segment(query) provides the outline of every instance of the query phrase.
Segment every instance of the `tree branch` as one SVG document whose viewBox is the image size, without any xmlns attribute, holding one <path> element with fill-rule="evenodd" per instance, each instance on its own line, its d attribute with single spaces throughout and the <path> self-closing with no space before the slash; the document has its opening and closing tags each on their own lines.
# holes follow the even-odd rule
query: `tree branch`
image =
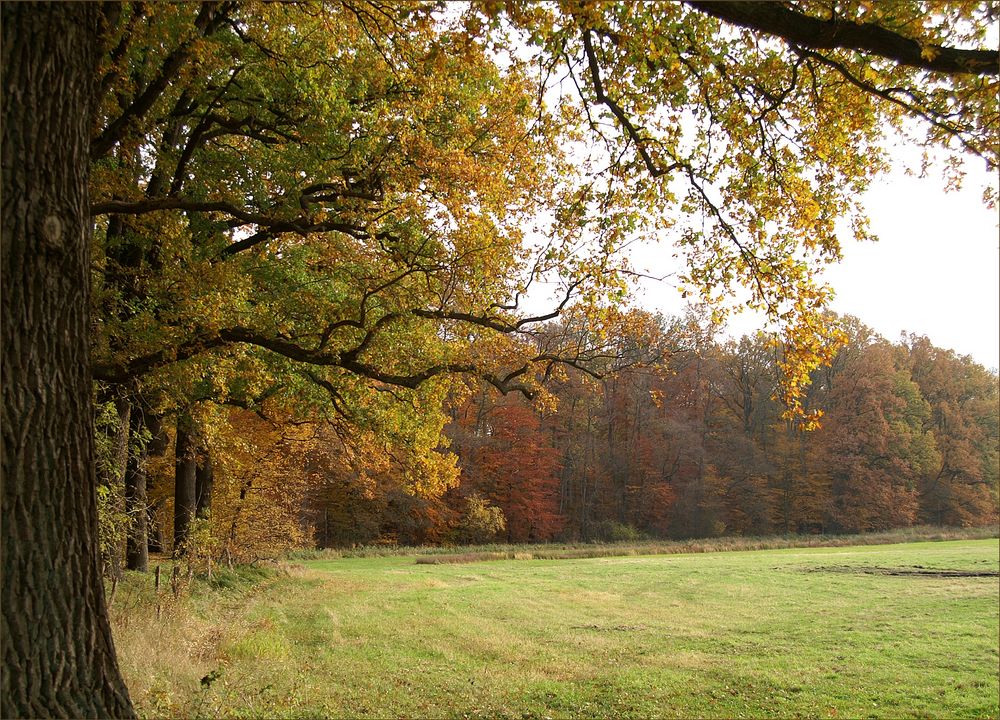
<svg viewBox="0 0 1000 720">
<path fill-rule="evenodd" d="M 966 150 L 991 162 L 990 151 L 967 139 L 965 135 L 967 130 L 943 118 L 941 114 L 928 107 L 920 107 L 916 104 L 921 101 L 910 91 L 893 88 L 881 88 L 858 77 L 842 64 L 817 52 L 798 46 L 792 46 L 793 51 L 801 58 L 810 58 L 836 70 L 849 82 L 863 91 L 881 98 L 898 106 L 907 112 L 920 118 L 955 138 Z M 904 93 L 915 102 L 910 103 L 895 95 L 893 91 Z"/>
<path fill-rule="evenodd" d="M 428 319 L 459 321 L 491 329 L 507 334 L 518 332 L 526 325 L 539 323 L 554 319 L 560 315 L 572 297 L 573 292 L 586 278 L 580 278 L 569 284 L 561 302 L 553 311 L 540 315 L 520 319 L 514 322 L 509 322 L 500 318 L 463 312 L 444 310 L 412 309 L 411 314 Z"/>
<path fill-rule="evenodd" d="M 247 344 L 264 349 L 286 358 L 308 365 L 320 367 L 336 367 L 386 385 L 416 389 L 431 378 L 444 374 L 470 374 L 480 377 L 503 393 L 518 392 L 531 400 L 536 395 L 531 388 L 513 381 L 529 372 L 533 363 L 542 362 L 567 364 L 596 378 L 602 376 L 584 365 L 579 358 L 565 358 L 553 353 L 539 353 L 502 377 L 486 371 L 472 363 L 440 363 L 409 374 L 387 372 L 359 359 L 359 355 L 377 328 L 372 328 L 361 344 L 351 351 L 340 353 L 308 349 L 287 338 L 270 336 L 247 327 L 232 327 L 201 335 L 172 348 L 165 349 L 133 359 L 123 366 L 99 364 L 93 368 L 94 380 L 115 383 L 123 383 L 171 363 L 192 358 L 204 352 L 231 344 Z M 376 325 L 382 327 L 402 315 L 392 314 Z M 305 373 L 317 382 L 307 369 Z M 328 390 L 327 384 L 316 382 Z"/>
<path fill-rule="evenodd" d="M 157 75 L 146 87 L 143 91 L 114 121 L 110 122 L 98 136 L 91 141 L 90 150 L 91 161 L 99 159 L 108 153 L 115 144 L 121 139 L 129 125 L 143 117 L 150 109 L 168 87 L 190 55 L 191 48 L 197 36 L 188 39 L 170 53 L 164 60 Z M 234 3 L 203 2 L 194 24 L 200 36 L 205 37 L 212 34 L 223 24 L 225 17 L 234 7 Z"/>
<path fill-rule="evenodd" d="M 307 218 L 281 219 L 242 208 L 224 201 L 196 201 L 183 198 L 169 197 L 132 202 L 115 200 L 91 204 L 91 216 L 106 214 L 140 215 L 167 210 L 179 210 L 191 212 L 217 212 L 227 214 L 239 221 L 238 225 L 255 225 L 266 229 L 226 247 L 222 252 L 223 257 L 246 250 L 278 233 L 291 232 L 304 236 L 311 233 L 332 231 L 345 233 L 355 238 L 367 238 L 369 234 L 358 226 L 333 220 L 316 223 Z"/>
<path fill-rule="evenodd" d="M 968 50 L 936 45 L 922 46 L 919 42 L 879 25 L 840 19 L 824 20 L 810 16 L 781 3 L 760 1 L 702 0 L 684 0 L 689 7 L 732 24 L 783 38 L 790 43 L 814 49 L 849 49 L 885 58 L 898 64 L 948 74 L 1000 75 L 1000 53 L 993 50 Z"/>
<path fill-rule="evenodd" d="M 653 160 L 646 147 L 646 142 L 620 105 L 605 93 L 599 65 L 592 39 L 592 31 L 586 28 L 582 34 L 584 47 L 596 100 L 607 107 L 618 121 L 628 136 L 635 144 L 639 154 L 651 176 L 655 178 L 669 173 L 682 166 L 677 162 L 665 167 L 661 167 Z"/>
</svg>

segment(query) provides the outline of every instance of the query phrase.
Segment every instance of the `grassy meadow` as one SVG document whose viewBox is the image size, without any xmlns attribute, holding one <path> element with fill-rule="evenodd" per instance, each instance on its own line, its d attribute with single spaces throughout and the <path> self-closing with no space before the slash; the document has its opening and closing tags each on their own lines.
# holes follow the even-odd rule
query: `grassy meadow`
<svg viewBox="0 0 1000 720">
<path fill-rule="evenodd" d="M 140 714 L 151 717 L 638 717 L 998 717 L 1000 545 L 993 539 L 662 555 L 428 563 L 407 555 L 315 559 L 267 571 L 247 569 L 217 573 L 211 583 L 197 580 L 177 596 L 161 591 L 159 615 L 149 576 L 132 576 L 118 589 L 112 614 L 120 662 Z"/>
</svg>

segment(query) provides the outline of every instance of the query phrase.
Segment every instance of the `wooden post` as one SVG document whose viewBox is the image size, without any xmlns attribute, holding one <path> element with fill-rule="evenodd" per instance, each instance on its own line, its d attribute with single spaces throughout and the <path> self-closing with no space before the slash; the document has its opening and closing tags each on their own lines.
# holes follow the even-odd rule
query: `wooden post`
<svg viewBox="0 0 1000 720">
<path fill-rule="evenodd" d="M 155 571 L 155 590 L 157 605 L 157 619 L 161 619 L 162 610 L 162 606 L 160 590 L 161 580 L 161 569 L 160 565 L 157 565 Z"/>
<path fill-rule="evenodd" d="M 107 604 L 109 611 L 113 605 L 116 594 L 119 581 L 120 572 L 115 572 L 112 578 L 112 584 L 108 599 Z"/>
</svg>

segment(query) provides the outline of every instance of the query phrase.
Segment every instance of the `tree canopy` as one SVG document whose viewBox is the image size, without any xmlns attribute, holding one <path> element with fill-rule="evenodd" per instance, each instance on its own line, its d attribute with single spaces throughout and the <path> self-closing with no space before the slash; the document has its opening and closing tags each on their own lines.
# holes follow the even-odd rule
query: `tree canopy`
<svg viewBox="0 0 1000 720">
<path fill-rule="evenodd" d="M 237 374 L 242 394 L 264 393 L 277 363 L 297 377 L 285 390 L 310 382 L 324 387 L 336 403 L 373 383 L 413 388 L 444 372 L 477 371 L 506 392 L 565 353 L 516 341 L 537 325 L 517 309 L 531 282 L 553 279 L 594 307 L 621 294 L 628 267 L 618 250 L 637 239 L 670 240 L 687 260 L 686 288 L 723 312 L 735 287 L 785 329 L 787 391 L 794 410 L 808 371 L 826 357 L 837 332 L 821 320 L 829 290 L 814 279 L 817 265 L 840 258 L 837 221 L 848 220 L 856 237 L 869 236 L 858 197 L 889 160 L 882 143 L 887 125 L 909 133 L 919 119 L 926 141 L 996 161 L 996 52 L 956 47 L 983 41 L 989 25 L 982 11 L 964 5 L 928 16 L 919 4 L 891 7 L 712 3 L 482 4 L 440 7 L 424 3 L 378 4 L 121 6 L 108 19 L 99 111 L 92 146 L 92 213 L 97 220 L 98 379 L 121 381 L 149 374 L 179 359 L 211 364 L 218 391 Z M 508 350 L 486 358 L 484 333 Z M 236 345 L 257 350 L 212 352 Z"/>
</svg>

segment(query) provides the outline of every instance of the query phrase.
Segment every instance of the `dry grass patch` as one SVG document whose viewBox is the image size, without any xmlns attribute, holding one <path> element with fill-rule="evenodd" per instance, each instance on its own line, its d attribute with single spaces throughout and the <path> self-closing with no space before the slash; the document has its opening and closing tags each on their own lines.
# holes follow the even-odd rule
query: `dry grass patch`
<svg viewBox="0 0 1000 720">
<path fill-rule="evenodd" d="M 109 612 L 119 663 L 131 696 L 141 716 L 170 717 L 190 717 L 192 712 L 191 700 L 204 685 L 203 678 L 210 684 L 231 660 L 226 645 L 235 637 L 243 636 L 248 630 L 246 618 L 240 616 L 247 597 L 267 587 L 267 580 L 287 573 L 251 568 L 216 572 L 210 582 L 207 578 L 182 579 L 175 593 L 169 582 L 163 581 L 158 591 L 155 585 L 155 575 L 129 572 L 119 585 Z M 292 572 L 308 573 L 303 566 Z"/>
</svg>

